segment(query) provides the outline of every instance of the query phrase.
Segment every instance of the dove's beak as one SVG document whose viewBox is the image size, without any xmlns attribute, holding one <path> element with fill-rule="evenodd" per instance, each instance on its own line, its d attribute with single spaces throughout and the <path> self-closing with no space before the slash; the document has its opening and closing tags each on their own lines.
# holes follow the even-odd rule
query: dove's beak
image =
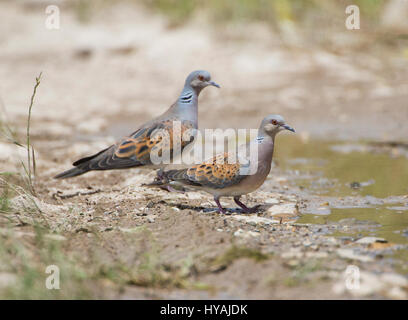
<svg viewBox="0 0 408 320">
<path fill-rule="evenodd" d="M 218 88 L 220 88 L 220 85 L 219 85 L 213 81 L 208 81 L 208 85 L 214 86 Z"/>
<path fill-rule="evenodd" d="M 295 131 L 296 130 L 291 127 L 285 124 L 286 125 L 282 125 L 283 128 L 290 131 L 295 132 Z"/>
</svg>

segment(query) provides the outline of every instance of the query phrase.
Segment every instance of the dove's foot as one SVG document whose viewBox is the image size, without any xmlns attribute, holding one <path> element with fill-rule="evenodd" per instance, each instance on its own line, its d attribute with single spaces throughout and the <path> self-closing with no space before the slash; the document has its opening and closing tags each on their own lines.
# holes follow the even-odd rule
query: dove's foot
<svg viewBox="0 0 408 320">
<path fill-rule="evenodd" d="M 242 208 L 245 213 L 256 213 L 259 208 L 259 205 L 257 205 L 251 208 L 249 208 L 239 200 L 240 198 L 239 196 L 235 196 L 234 199 L 235 203 Z"/>
<path fill-rule="evenodd" d="M 186 192 L 182 190 L 178 190 L 168 185 L 164 186 L 160 186 L 161 189 L 166 191 L 169 192 L 175 192 L 184 194 Z"/>
</svg>

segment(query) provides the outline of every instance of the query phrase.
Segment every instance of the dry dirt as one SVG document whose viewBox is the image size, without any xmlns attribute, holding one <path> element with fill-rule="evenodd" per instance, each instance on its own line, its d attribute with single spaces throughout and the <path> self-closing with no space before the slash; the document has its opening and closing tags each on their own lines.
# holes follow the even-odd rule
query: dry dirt
<svg viewBox="0 0 408 320">
<path fill-rule="evenodd" d="M 146 189 L 139 185 L 153 179 L 154 173 L 137 169 L 122 171 L 90 173 L 67 181 L 52 180 L 54 175 L 68 168 L 75 159 L 98 151 L 167 108 L 177 96 L 187 74 L 194 69 L 208 69 L 221 89 L 210 88 L 204 91 L 199 102 L 200 128 L 257 128 L 261 118 L 270 113 L 282 114 L 303 139 L 325 138 L 354 140 L 404 141 L 408 135 L 407 117 L 408 77 L 406 60 L 396 57 L 384 59 L 368 50 L 335 54 L 321 49 L 287 48 L 263 25 L 237 26 L 235 31 L 211 29 L 207 25 L 196 22 L 170 30 L 162 17 L 149 14 L 140 8 L 128 5 L 119 5 L 96 12 L 89 24 L 79 24 L 73 11 L 64 5 L 61 9 L 61 30 L 47 30 L 44 26 L 45 16 L 43 6 L 1 2 L 0 7 L 1 30 L 0 35 L 0 94 L 8 121 L 19 137 L 24 137 L 29 100 L 36 75 L 43 73 L 33 110 L 31 131 L 37 166 L 35 184 L 39 206 L 50 230 L 64 236 L 63 249 L 67 256 L 79 255 L 82 266 L 97 264 L 99 268 L 120 264 L 131 271 L 149 254 L 152 274 L 123 277 L 127 280 L 119 284 L 106 275 L 92 281 L 92 298 L 308 298 L 407 298 L 407 283 L 400 279 L 397 284 L 384 280 L 379 288 L 353 293 L 344 288 L 343 273 L 349 263 L 357 264 L 368 278 L 377 272 L 395 275 L 393 262 L 379 261 L 386 248 L 375 250 L 349 240 L 330 237 L 330 232 L 340 227 L 336 225 L 297 225 L 294 213 L 299 213 L 305 201 L 324 201 L 297 189 L 289 190 L 283 181 L 289 178 L 279 166 L 274 168 L 265 185 L 244 199 L 252 204 L 271 203 L 258 214 L 246 216 L 232 209 L 229 215 L 217 214 L 210 196 L 198 193 L 174 194 Z M 2 143 L 1 171 L 13 171 L 19 164 L 12 160 L 25 154 Z M 363 253 L 351 259 L 337 250 L 358 248 Z M 224 199 L 225 206 L 235 208 L 231 199 Z M 273 208 L 288 205 L 276 216 Z M 12 201 L 17 206 L 28 201 L 21 198 Z M 14 227 L 20 231 L 30 230 L 30 226 Z M 21 214 L 21 219 L 28 222 L 31 218 Z"/>
</svg>

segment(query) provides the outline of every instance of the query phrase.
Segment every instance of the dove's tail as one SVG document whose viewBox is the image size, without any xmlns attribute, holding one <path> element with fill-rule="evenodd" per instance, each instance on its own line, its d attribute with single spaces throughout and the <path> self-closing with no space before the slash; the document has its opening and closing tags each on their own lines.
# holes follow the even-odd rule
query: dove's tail
<svg viewBox="0 0 408 320">
<path fill-rule="evenodd" d="M 80 159 L 73 163 L 75 167 L 59 174 L 54 177 L 56 179 L 63 179 L 78 176 L 95 169 L 91 167 L 91 161 L 109 149 L 110 148 L 108 148 L 101 151 L 94 155 Z"/>
<path fill-rule="evenodd" d="M 54 177 L 56 179 L 64 179 L 81 175 L 91 170 L 87 168 L 73 167 L 75 168 L 70 169 L 59 174 Z"/>
</svg>

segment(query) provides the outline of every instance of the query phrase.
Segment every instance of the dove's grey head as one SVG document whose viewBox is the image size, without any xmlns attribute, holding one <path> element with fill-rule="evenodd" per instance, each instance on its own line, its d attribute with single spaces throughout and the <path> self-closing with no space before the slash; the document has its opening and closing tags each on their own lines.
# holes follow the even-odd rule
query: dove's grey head
<svg viewBox="0 0 408 320">
<path fill-rule="evenodd" d="M 279 115 L 268 115 L 268 116 L 264 118 L 261 124 L 260 129 L 261 132 L 269 135 L 273 137 L 279 132 L 284 130 L 288 130 L 294 132 L 296 131 L 291 127 L 287 125 L 283 117 Z"/>
<path fill-rule="evenodd" d="M 214 86 L 218 88 L 220 88 L 220 86 L 216 83 L 212 81 L 211 80 L 211 76 L 209 72 L 204 70 L 197 70 L 199 71 L 194 71 L 190 73 L 185 82 L 185 87 L 190 87 L 192 88 L 198 93 L 204 88 L 208 86 Z"/>
</svg>

